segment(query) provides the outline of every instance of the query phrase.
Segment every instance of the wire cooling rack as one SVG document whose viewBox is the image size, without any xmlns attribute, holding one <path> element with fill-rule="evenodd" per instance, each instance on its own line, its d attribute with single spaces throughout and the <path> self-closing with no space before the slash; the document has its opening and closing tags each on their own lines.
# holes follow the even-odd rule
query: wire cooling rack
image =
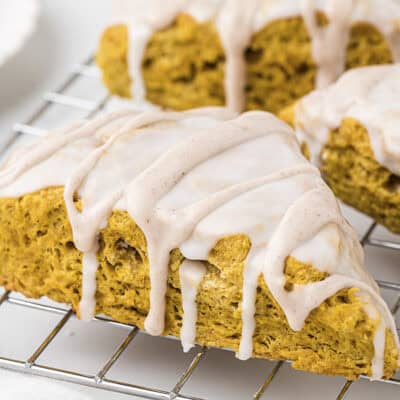
<svg viewBox="0 0 400 400">
<path fill-rule="evenodd" d="M 101 323 L 127 329 L 127 334 L 106 362 L 100 366 L 95 374 L 88 374 L 75 370 L 57 368 L 38 362 L 39 357 L 44 353 L 74 314 L 72 310 L 43 302 L 29 300 L 7 291 L 0 298 L 0 307 L 8 303 L 29 309 L 61 316 L 59 321 L 27 359 L 17 359 L 6 357 L 0 355 L 0 367 L 25 373 L 32 374 L 129 395 L 133 395 L 149 399 L 206 400 L 180 393 L 184 386 L 205 356 L 208 349 L 204 347 L 197 348 L 196 352 L 171 390 L 165 390 L 155 387 L 142 386 L 126 381 L 113 380 L 108 377 L 109 371 L 120 358 L 140 331 L 137 327 L 98 316 L 94 319 Z M 41 136 L 45 131 L 34 124 L 58 106 L 79 110 L 87 117 L 92 117 L 106 106 L 111 98 L 105 94 L 94 100 L 87 100 L 82 97 L 69 94 L 69 89 L 80 80 L 87 78 L 100 82 L 99 72 L 94 65 L 91 57 L 83 63 L 76 66 L 73 71 L 67 78 L 55 91 L 44 94 L 42 102 L 32 116 L 23 123 L 15 124 L 11 138 L 6 149 L 11 148 L 21 135 Z M 360 241 L 364 247 L 369 246 L 378 247 L 382 249 L 399 251 L 400 256 L 400 241 L 376 239 L 371 236 L 377 228 L 377 223 L 371 223 Z M 283 365 L 283 361 L 277 361 L 261 385 L 254 389 L 254 394 L 250 397 L 256 400 L 268 395 L 267 390 Z M 396 316 L 400 308 L 400 282 L 378 281 L 380 287 L 393 293 L 395 297 L 392 313 Z M 352 382 L 348 381 L 340 387 L 335 395 L 337 400 L 348 398 Z M 400 388 L 400 379 L 394 378 L 388 380 L 379 380 L 387 385 L 396 385 Z"/>
</svg>

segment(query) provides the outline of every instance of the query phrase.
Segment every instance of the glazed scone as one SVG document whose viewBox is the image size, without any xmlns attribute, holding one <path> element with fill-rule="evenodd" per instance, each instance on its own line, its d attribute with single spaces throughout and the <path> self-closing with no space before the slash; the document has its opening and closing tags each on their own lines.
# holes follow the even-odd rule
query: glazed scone
<svg viewBox="0 0 400 400">
<path fill-rule="evenodd" d="M 104 82 L 111 93 L 124 97 L 132 97 L 139 103 L 146 99 L 165 108 L 181 110 L 204 106 L 225 105 L 235 111 L 260 109 L 276 113 L 281 109 L 317 87 L 323 87 L 335 80 L 344 70 L 365 65 L 389 63 L 400 60 L 400 5 L 393 0 L 316 1 L 308 0 L 251 0 L 244 2 L 225 0 L 208 1 L 204 0 L 151 0 L 144 2 L 136 0 L 116 0 L 113 22 L 103 33 L 97 53 L 97 63 L 101 68 Z"/>
<path fill-rule="evenodd" d="M 222 108 L 192 110 L 183 113 L 152 111 L 141 113 L 118 111 L 49 135 L 32 147 L 21 150 L 9 159 L 0 173 L 0 282 L 8 289 L 33 297 L 47 296 L 55 300 L 71 304 L 82 320 L 90 320 L 95 313 L 104 313 L 119 321 L 135 324 L 153 335 L 168 334 L 180 337 L 185 352 L 196 343 L 233 349 L 241 360 L 254 357 L 291 360 L 294 368 L 355 379 L 362 373 L 378 378 L 392 376 L 398 366 L 399 344 L 395 323 L 374 282 L 363 266 L 363 254 L 355 233 L 342 216 L 335 197 L 320 177 L 319 171 L 304 158 L 292 130 L 280 120 L 265 112 L 249 112 L 238 117 Z"/>
<path fill-rule="evenodd" d="M 387 65 L 361 68 L 347 72 L 333 85 L 325 89 L 316 91 L 304 97 L 294 106 L 282 111 L 281 116 L 285 121 L 294 125 L 299 138 L 307 147 L 306 151 L 314 163 L 320 166 L 325 179 L 337 196 L 350 205 L 369 215 L 395 233 L 400 233 L 400 75 L 400 65 Z"/>
</svg>

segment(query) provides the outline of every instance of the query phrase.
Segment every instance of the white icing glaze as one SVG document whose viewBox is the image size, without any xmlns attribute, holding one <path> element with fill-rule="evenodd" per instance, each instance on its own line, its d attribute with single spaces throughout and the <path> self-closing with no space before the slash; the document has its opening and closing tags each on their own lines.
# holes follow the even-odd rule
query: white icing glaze
<svg viewBox="0 0 400 400">
<path fill-rule="evenodd" d="M 184 260 L 179 270 L 180 282 L 182 297 L 183 317 L 180 335 L 182 346 L 185 353 L 195 346 L 196 332 L 197 308 L 196 300 L 198 285 L 199 285 L 207 270 L 206 265 L 202 262 L 196 261 Z"/>
<path fill-rule="evenodd" d="M 350 32 L 352 12 L 355 2 L 354 0 L 326 0 L 327 5 L 325 10 L 329 21 L 328 25 L 323 27 L 318 26 L 317 19 L 315 14 L 316 6 L 316 0 L 302 0 L 303 16 L 312 39 L 312 54 L 317 67 L 316 88 L 325 87 L 330 83 L 336 80 L 343 72 L 345 68 L 345 56 Z"/>
<path fill-rule="evenodd" d="M 128 25 L 129 39 L 128 66 L 132 82 L 131 92 L 135 100 L 141 102 L 146 98 L 146 92 L 142 74 L 142 60 L 149 40 L 154 32 L 170 25 L 179 13 L 188 13 L 200 22 L 213 21 L 220 36 L 226 59 L 224 80 L 227 108 L 237 112 L 243 110 L 245 102 L 246 69 L 244 54 L 253 34 L 261 29 L 269 22 L 278 19 L 302 15 L 308 28 L 312 43 L 312 52 L 317 68 L 316 87 L 324 87 L 336 80 L 345 69 L 345 56 L 351 25 L 356 22 L 364 21 L 375 25 L 385 36 L 391 48 L 395 61 L 400 61 L 400 6 L 393 0 L 249 0 L 245 2 L 234 0 L 148 0 L 144 2 L 140 0 L 115 0 L 113 23 L 124 23 Z M 315 14 L 317 10 L 324 12 L 329 19 L 329 24 L 323 28 L 317 25 Z"/>
<path fill-rule="evenodd" d="M 224 5 L 219 14 L 216 24 L 225 53 L 226 60 L 225 65 L 225 86 L 226 106 L 233 111 L 239 112 L 244 109 L 244 95 L 246 80 L 246 65 L 244 57 L 244 53 L 254 32 L 254 17 L 260 4 L 260 0 L 251 0 L 246 2 L 246 7 L 243 7 L 243 3 L 233 0 L 226 0 Z"/>
<path fill-rule="evenodd" d="M 365 296 L 366 308 L 375 310 L 381 316 L 383 327 L 391 330 L 398 345 L 396 328 L 392 317 L 373 280 L 363 268 L 363 254 L 355 234 L 341 215 L 336 199 L 321 179 L 318 170 L 307 162 L 300 153 L 299 146 L 289 127 L 268 113 L 252 112 L 236 117 L 225 109 L 207 108 L 182 113 L 153 111 L 139 113 L 127 110 L 101 116 L 90 122 L 82 122 L 72 129 L 48 135 L 21 157 L 12 158 L 0 173 L 0 197 L 13 197 L 54 185 L 63 185 L 65 201 L 76 247 L 83 252 L 83 292 L 80 308 L 81 319 L 91 319 L 95 310 L 95 303 L 98 237 L 113 209 L 126 210 L 146 236 L 151 283 L 150 309 L 144 325 L 147 332 L 156 336 L 164 331 L 165 299 L 170 251 L 178 247 L 187 260 L 180 273 L 185 314 L 181 333 L 185 350 L 194 343 L 197 314 L 195 305 L 196 287 L 205 271 L 196 263 L 207 261 L 209 252 L 221 237 L 239 233 L 248 235 L 252 244 L 244 269 L 242 316 L 242 335 L 238 357 L 244 360 L 253 354 L 252 341 L 255 325 L 255 300 L 258 276 L 263 275 L 271 292 L 282 308 L 292 329 L 301 330 L 311 310 L 342 288 L 357 287 Z M 295 286 L 290 293 L 285 290 L 284 266 L 287 255 L 295 255 L 300 261 L 313 263 L 316 268 L 329 272 L 330 276 L 321 282 Z M 374 339 L 375 355 L 373 362 L 374 377 L 381 377 L 384 337 L 378 329 Z M 74 203 L 74 193 L 82 199 L 82 210 L 78 212 Z M 326 257 L 321 256 L 323 249 L 328 249 Z"/>
<path fill-rule="evenodd" d="M 328 140 L 328 136 L 330 131 L 338 128 L 344 118 L 349 117 L 356 119 L 367 129 L 370 141 L 376 160 L 395 174 L 400 175 L 400 132 L 398 128 L 400 120 L 400 65 L 391 65 L 364 67 L 346 72 L 337 82 L 324 89 L 314 91 L 300 100 L 296 106 L 296 128 L 300 140 L 307 142 L 314 163 L 319 163 L 321 150 Z"/>
<path fill-rule="evenodd" d="M 93 317 L 95 313 L 96 303 L 95 297 L 97 285 L 96 284 L 96 274 L 98 267 L 97 255 L 98 247 L 97 242 L 96 245 L 92 248 L 84 253 L 82 259 L 82 297 L 79 306 L 79 310 L 80 318 L 84 321 L 90 321 Z"/>
<path fill-rule="evenodd" d="M 385 340 L 386 328 L 385 321 L 381 320 L 378 327 L 374 337 L 374 349 L 375 353 L 374 357 L 372 361 L 371 368 L 372 378 L 375 379 L 380 376 L 384 368 L 384 360 Z"/>
<path fill-rule="evenodd" d="M 365 305 L 365 310 L 369 318 L 373 320 L 378 320 L 379 322 L 374 338 L 374 346 L 375 354 L 371 364 L 372 380 L 379 376 L 379 371 L 383 371 L 384 365 L 384 347 L 385 343 L 386 327 L 385 322 L 381 318 L 375 307 L 369 307 L 370 299 L 368 294 L 364 292 L 360 292 L 358 295 Z"/>
</svg>

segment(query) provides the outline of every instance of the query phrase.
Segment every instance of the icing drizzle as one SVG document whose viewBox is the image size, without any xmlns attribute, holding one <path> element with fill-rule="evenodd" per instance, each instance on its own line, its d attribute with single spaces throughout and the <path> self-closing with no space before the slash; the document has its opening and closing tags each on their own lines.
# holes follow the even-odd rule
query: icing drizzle
<svg viewBox="0 0 400 400">
<path fill-rule="evenodd" d="M 327 0 L 326 12 L 329 21 L 327 26 L 319 27 L 315 13 L 317 0 L 302 0 L 303 12 L 303 17 L 305 21 L 312 40 L 312 53 L 317 66 L 316 88 L 324 87 L 333 82 L 343 73 L 345 66 L 345 59 L 347 46 L 350 32 L 352 12 L 355 4 L 354 0 Z"/>
<path fill-rule="evenodd" d="M 381 377 L 385 332 L 386 328 L 390 329 L 399 345 L 394 321 L 373 280 L 363 268 L 363 254 L 355 234 L 341 215 L 336 199 L 321 179 L 318 170 L 304 159 L 294 136 L 287 125 L 266 112 L 249 112 L 237 117 L 222 107 L 187 111 L 183 113 L 154 111 L 140 113 L 124 110 L 101 116 L 89 122 L 83 122 L 68 130 L 50 134 L 19 158 L 15 157 L 0 172 L 0 197 L 15 197 L 49 186 L 64 185 L 64 197 L 76 247 L 83 253 L 83 276 L 80 315 L 82 319 L 90 319 L 95 311 L 98 236 L 114 209 L 126 210 L 145 234 L 150 270 L 150 309 L 144 324 L 148 333 L 159 336 L 164 330 L 165 304 L 170 251 L 178 247 L 186 259 L 180 270 L 184 316 L 181 336 L 184 349 L 189 350 L 195 341 L 197 311 L 195 299 L 198 285 L 207 271 L 203 263 L 219 238 L 240 232 L 249 236 L 252 246 L 245 263 L 243 285 L 242 318 L 242 336 L 237 356 L 243 360 L 251 357 L 253 350 L 252 338 L 255 326 L 255 302 L 258 276 L 263 275 L 271 292 L 282 308 L 292 329 L 301 330 L 310 312 L 342 288 L 359 287 L 368 311 L 373 310 L 382 320 L 374 338 L 375 353 L 372 369 L 375 377 Z M 285 260 L 289 255 L 329 273 L 329 277 L 319 282 L 296 286 L 289 293 L 285 288 Z M 74 195 L 81 197 L 83 207 L 81 211 L 76 209 Z"/>
<path fill-rule="evenodd" d="M 206 273 L 207 269 L 203 262 L 196 261 L 184 260 L 179 270 L 182 297 L 183 317 L 182 326 L 180 334 L 183 349 L 186 353 L 195 346 L 196 332 L 197 308 L 196 297 L 199 284 Z"/>
<path fill-rule="evenodd" d="M 344 70 L 346 50 L 352 23 L 359 21 L 365 21 L 378 27 L 390 45 L 395 61 L 400 61 L 400 6 L 393 0 L 249 0 L 245 2 L 234 0 L 148 0 L 144 2 L 140 0 L 115 0 L 113 22 L 123 23 L 128 26 L 129 38 L 128 64 L 132 83 L 131 92 L 135 100 L 140 103 L 145 100 L 146 92 L 142 74 L 142 60 L 149 40 L 155 32 L 168 26 L 181 13 L 191 14 L 198 22 L 213 21 L 219 34 L 226 58 L 224 81 L 227 107 L 233 111 L 238 112 L 244 110 L 245 100 L 246 66 L 244 56 L 245 50 L 251 40 L 252 35 L 262 28 L 269 22 L 276 19 L 297 16 L 302 16 L 308 29 L 311 39 L 313 58 L 317 66 L 316 87 L 321 88 L 335 81 Z M 320 9 L 329 19 L 329 24 L 323 27 L 317 25 L 316 13 Z"/>
</svg>

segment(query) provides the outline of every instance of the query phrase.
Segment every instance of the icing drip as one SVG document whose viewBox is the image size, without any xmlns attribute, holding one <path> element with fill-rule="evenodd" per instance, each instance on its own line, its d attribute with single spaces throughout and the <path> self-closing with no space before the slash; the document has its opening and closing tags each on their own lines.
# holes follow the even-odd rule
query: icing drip
<svg viewBox="0 0 400 400">
<path fill-rule="evenodd" d="M 235 0 L 227 0 L 225 6 L 221 11 L 216 23 L 217 27 L 225 52 L 226 61 L 225 66 L 225 86 L 226 106 L 237 113 L 244 109 L 244 98 L 246 79 L 246 65 L 244 57 L 244 53 L 254 32 L 254 18 L 260 3 L 260 0 L 251 0 L 246 2 L 246 7 L 243 7 L 242 3 Z"/>
<path fill-rule="evenodd" d="M 381 320 L 375 334 L 374 341 L 374 356 L 371 364 L 372 376 L 373 379 L 377 379 L 381 376 L 384 369 L 384 361 L 385 339 L 386 328 L 385 321 Z"/>
<path fill-rule="evenodd" d="M 184 349 L 188 351 L 195 341 L 197 312 L 195 299 L 198 285 L 205 273 L 204 264 L 210 251 L 220 238 L 241 232 L 249 236 L 252 246 L 245 263 L 243 282 L 242 319 L 242 336 L 237 356 L 243 360 L 252 356 L 252 343 L 255 326 L 255 305 L 258 277 L 263 276 L 272 294 L 282 308 L 292 329 L 300 330 L 312 310 L 342 288 L 357 287 L 365 297 L 366 310 L 378 312 L 382 322 L 374 337 L 375 354 L 373 364 L 374 377 L 381 377 L 385 328 L 390 329 L 399 346 L 395 324 L 372 279 L 364 269 L 362 251 L 355 234 L 343 218 L 333 195 L 321 179 L 318 170 L 302 158 L 297 141 L 288 126 L 268 113 L 252 112 L 236 117 L 224 109 L 209 108 L 189 111 L 184 113 L 153 111 L 141 113 L 121 111 L 101 116 L 90 122 L 82 122 L 72 129 L 47 136 L 25 153 L 23 158 L 14 157 L 0 173 L 0 197 L 18 196 L 49 186 L 64 185 L 64 196 L 75 245 L 83 254 L 83 276 L 80 315 L 82 319 L 90 319 L 95 311 L 95 304 L 98 238 L 113 210 L 126 210 L 146 236 L 151 285 L 149 313 L 145 321 L 145 331 L 154 335 L 163 333 L 169 260 L 171 249 L 179 248 L 186 259 L 180 269 L 184 312 L 181 336 Z M 310 262 L 317 268 L 329 272 L 329 277 L 319 282 L 295 286 L 291 292 L 285 290 L 284 260 L 293 253 L 299 261 Z M 320 248 L 330 250 L 331 257 L 321 258 Z M 81 199 L 81 206 L 78 211 L 74 197 Z"/>
<path fill-rule="evenodd" d="M 180 13 L 189 14 L 200 22 L 213 21 L 220 36 L 226 57 L 224 82 L 227 108 L 237 112 L 244 109 L 245 101 L 246 67 L 244 52 L 254 34 L 273 20 L 298 16 L 302 16 L 307 26 L 311 39 L 313 57 L 317 67 L 316 86 L 321 88 L 336 80 L 344 72 L 346 50 L 352 23 L 361 21 L 373 24 L 382 32 L 389 44 L 395 61 L 400 61 L 400 6 L 393 0 L 250 0 L 244 3 L 236 0 L 148 0 L 144 3 L 140 0 L 116 0 L 113 21 L 128 25 L 129 39 L 128 64 L 132 81 L 131 92 L 135 102 L 139 104 L 145 100 L 146 92 L 142 74 L 142 61 L 149 40 L 154 33 L 170 25 Z M 318 26 L 315 15 L 318 10 L 322 12 L 329 18 L 329 24 L 323 27 Z"/>
<path fill-rule="evenodd" d="M 82 297 L 80 304 L 80 310 L 81 318 L 85 320 L 89 320 L 93 318 L 95 310 L 95 302 L 94 297 L 96 290 L 96 273 L 98 266 L 96 255 L 98 248 L 98 241 L 97 236 L 101 228 L 105 227 L 113 208 L 122 195 L 122 191 L 118 190 L 114 193 L 111 193 L 103 200 L 94 207 L 90 208 L 86 211 L 79 212 L 74 203 L 74 195 L 84 180 L 100 158 L 112 145 L 118 137 L 140 127 L 159 121 L 166 118 L 171 119 L 179 118 L 180 114 L 172 113 L 165 115 L 151 111 L 146 113 L 140 114 L 121 127 L 101 146 L 88 155 L 78 167 L 65 184 L 64 198 L 68 214 L 71 224 L 75 246 L 83 253 L 82 266 L 83 274 Z"/>
<path fill-rule="evenodd" d="M 382 2 L 384 1 L 370 0 L 359 0 L 355 2 L 355 7 L 353 15 L 353 20 L 358 21 L 364 21 L 378 27 L 380 31 L 385 37 L 390 47 L 394 61 L 396 62 L 400 62 L 400 10 L 398 2 L 393 0 Z"/>
<path fill-rule="evenodd" d="M 194 347 L 196 335 L 197 306 L 196 299 L 198 286 L 206 272 L 206 267 L 203 262 L 184 260 L 179 270 L 180 282 L 182 297 L 183 317 L 182 326 L 180 334 L 181 341 L 184 352 L 187 352 Z"/>
<path fill-rule="evenodd" d="M 349 38 L 352 12 L 355 4 L 353 0 L 327 0 L 326 10 L 329 21 L 328 25 L 323 27 L 318 26 L 316 15 L 316 0 L 302 0 L 303 10 L 303 16 L 312 39 L 312 52 L 317 68 L 316 84 L 317 88 L 325 87 L 336 80 L 345 71 L 345 60 L 347 45 Z"/>
<path fill-rule="evenodd" d="M 145 25 L 135 25 L 135 29 L 130 28 L 128 31 L 129 32 L 128 45 L 129 46 L 128 53 L 128 63 L 130 72 L 129 74 L 132 80 L 131 87 L 131 94 L 135 102 L 139 104 L 145 102 L 146 94 L 145 86 L 142 71 L 142 61 L 148 42 L 154 32 Z"/>
<path fill-rule="evenodd" d="M 246 261 L 243 278 L 242 301 L 242 334 L 238 351 L 236 355 L 238 359 L 245 360 L 249 359 L 252 355 L 253 351 L 253 335 L 256 327 L 255 318 L 256 297 L 258 284 L 258 279 L 261 273 L 263 262 L 262 258 L 260 254 L 251 249 Z"/>
<path fill-rule="evenodd" d="M 335 83 L 325 89 L 314 91 L 300 100 L 296 107 L 296 127 L 300 141 L 307 142 L 314 163 L 319 163 L 321 150 L 328 141 L 330 131 L 338 128 L 344 118 L 349 117 L 356 119 L 367 129 L 371 146 L 377 161 L 395 174 L 400 175 L 400 137 L 398 127 L 400 116 L 400 66 L 395 65 L 365 67 L 348 71 Z"/>
<path fill-rule="evenodd" d="M 161 4 L 157 1 L 153 0 L 146 0 L 147 5 L 140 4 L 135 11 L 137 20 L 128 26 L 129 41 L 128 62 L 130 70 L 130 75 L 132 80 L 131 91 L 132 95 L 137 103 L 142 103 L 145 99 L 145 87 L 142 74 L 142 62 L 144 53 L 149 40 L 154 32 L 163 28 L 171 23 L 179 11 L 184 9 L 185 4 L 185 0 L 178 0 L 166 1 Z M 152 13 L 145 13 L 146 7 L 150 8 Z"/>
<path fill-rule="evenodd" d="M 95 313 L 96 303 L 95 297 L 97 285 L 96 284 L 96 274 L 98 267 L 97 255 L 98 247 L 97 243 L 91 250 L 84 252 L 82 259 L 82 296 L 81 300 L 79 304 L 79 312 L 80 318 L 84 321 L 90 321 L 93 317 Z"/>
</svg>

